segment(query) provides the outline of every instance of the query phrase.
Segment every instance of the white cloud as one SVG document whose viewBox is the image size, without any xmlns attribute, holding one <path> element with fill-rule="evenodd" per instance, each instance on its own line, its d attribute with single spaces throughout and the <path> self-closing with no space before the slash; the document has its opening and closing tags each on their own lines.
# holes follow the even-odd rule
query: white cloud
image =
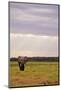
<svg viewBox="0 0 61 90">
<path fill-rule="evenodd" d="M 57 56 L 58 54 L 58 37 L 54 36 L 44 36 L 29 34 L 10 34 L 10 44 L 11 56 L 27 55 L 28 56 Z"/>
</svg>

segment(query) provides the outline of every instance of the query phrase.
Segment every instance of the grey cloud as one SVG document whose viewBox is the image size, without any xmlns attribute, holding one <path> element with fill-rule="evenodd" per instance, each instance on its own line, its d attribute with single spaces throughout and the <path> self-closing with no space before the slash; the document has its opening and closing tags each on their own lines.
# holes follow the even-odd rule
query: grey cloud
<svg viewBox="0 0 61 90">
<path fill-rule="evenodd" d="M 30 33 L 34 34 L 47 35 L 47 36 L 50 35 L 54 35 L 54 36 L 58 35 L 58 6 L 56 5 L 49 5 L 35 4 L 31 4 L 17 3 L 10 3 L 10 32 L 13 33 Z"/>
</svg>

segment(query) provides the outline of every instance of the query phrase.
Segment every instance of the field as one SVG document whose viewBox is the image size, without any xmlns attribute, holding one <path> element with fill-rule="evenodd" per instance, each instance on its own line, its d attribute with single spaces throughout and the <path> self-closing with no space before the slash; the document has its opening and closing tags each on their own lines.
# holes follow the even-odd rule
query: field
<svg viewBox="0 0 61 90">
<path fill-rule="evenodd" d="M 24 71 L 20 71 L 18 64 L 18 62 L 12 61 L 10 61 L 9 74 L 10 78 L 9 79 L 9 87 L 13 87 L 26 86 L 31 86 L 35 85 L 33 86 L 38 85 L 58 85 L 59 84 L 58 81 L 58 62 L 33 62 L 35 61 L 31 62 L 27 62 L 25 65 L 25 70 Z"/>
</svg>

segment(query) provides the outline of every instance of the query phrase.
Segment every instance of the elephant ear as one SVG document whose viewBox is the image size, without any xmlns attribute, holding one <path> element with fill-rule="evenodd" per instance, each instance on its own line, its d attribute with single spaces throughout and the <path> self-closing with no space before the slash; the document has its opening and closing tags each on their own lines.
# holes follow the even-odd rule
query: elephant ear
<svg viewBox="0 0 61 90">
<path fill-rule="evenodd" d="M 24 62 L 25 64 L 28 60 L 28 57 L 25 56 L 24 58 Z"/>
<path fill-rule="evenodd" d="M 21 62 L 21 56 L 18 56 L 18 62 Z"/>
</svg>

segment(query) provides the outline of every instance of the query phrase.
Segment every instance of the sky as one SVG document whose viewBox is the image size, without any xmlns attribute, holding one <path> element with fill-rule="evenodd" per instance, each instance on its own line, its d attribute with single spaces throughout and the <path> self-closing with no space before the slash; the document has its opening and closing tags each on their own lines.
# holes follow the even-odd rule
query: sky
<svg viewBox="0 0 61 90">
<path fill-rule="evenodd" d="M 53 5 L 39 4 L 23 3 L 15 3 L 11 2 L 10 5 L 10 57 L 17 56 L 15 57 L 22 56 L 30 56 L 30 57 L 34 56 L 47 57 L 53 57 L 58 56 L 58 5 Z"/>
</svg>

